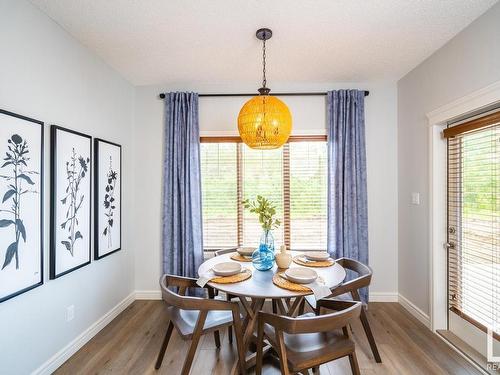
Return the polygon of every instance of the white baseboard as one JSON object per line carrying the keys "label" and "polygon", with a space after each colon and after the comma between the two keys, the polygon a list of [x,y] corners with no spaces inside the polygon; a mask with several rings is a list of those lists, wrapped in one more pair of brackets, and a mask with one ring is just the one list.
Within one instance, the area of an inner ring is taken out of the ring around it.
{"label": "white baseboard", "polygon": [[424,312],[405,297],[403,295],[399,294],[399,303],[412,315],[416,318],[428,328],[431,329],[431,324],[429,315]]}
{"label": "white baseboard", "polygon": [[398,293],[394,293],[376,292],[370,292],[369,297],[369,302],[398,302]]}
{"label": "white baseboard", "polygon": [[132,293],[124,299],[99,319],[72,341],[49,359],[32,373],[32,375],[50,375],[68,359],[107,325],[131,304],[135,299],[135,293]]}
{"label": "white baseboard", "polygon": [[135,299],[138,300],[160,300],[162,299],[162,295],[160,290],[145,290],[141,291],[135,291]]}

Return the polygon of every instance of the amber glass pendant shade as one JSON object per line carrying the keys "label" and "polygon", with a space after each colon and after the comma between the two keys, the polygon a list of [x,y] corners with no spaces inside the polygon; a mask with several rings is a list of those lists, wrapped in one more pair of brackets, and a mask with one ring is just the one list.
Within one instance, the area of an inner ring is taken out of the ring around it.
{"label": "amber glass pendant shade", "polygon": [[259,95],[247,101],[241,109],[238,118],[238,127],[240,136],[245,144],[254,149],[275,149],[280,147],[287,142],[292,130],[292,119],[291,114],[286,104],[278,98],[268,95]]}

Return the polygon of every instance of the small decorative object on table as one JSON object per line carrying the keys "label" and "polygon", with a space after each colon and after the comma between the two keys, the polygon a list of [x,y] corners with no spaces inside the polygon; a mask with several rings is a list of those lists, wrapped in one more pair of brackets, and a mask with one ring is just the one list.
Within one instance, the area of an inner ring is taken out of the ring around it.
{"label": "small decorative object on table", "polygon": [[280,248],[280,252],[276,254],[275,259],[276,257],[276,261],[278,268],[283,269],[288,269],[292,261],[292,257],[290,253],[286,251],[286,247],[287,246],[283,245]]}
{"label": "small decorative object on table", "polygon": [[271,230],[277,228],[280,224],[280,220],[273,218],[276,214],[276,208],[269,200],[259,195],[255,201],[245,200],[242,203],[247,210],[248,208],[250,212],[255,213],[259,215],[259,221],[263,229],[263,233],[260,240],[259,248],[253,252],[252,257],[253,266],[258,270],[263,271],[269,270],[273,267],[275,260],[274,249],[274,239]]}

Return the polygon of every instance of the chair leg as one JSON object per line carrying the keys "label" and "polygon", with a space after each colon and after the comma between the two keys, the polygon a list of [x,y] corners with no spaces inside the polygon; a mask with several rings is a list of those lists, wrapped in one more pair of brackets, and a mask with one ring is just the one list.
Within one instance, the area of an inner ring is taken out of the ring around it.
{"label": "chair leg", "polygon": [[[227,331],[228,329],[228,340],[231,345],[233,341],[232,326],[228,326]],[[234,296],[229,294],[226,294],[226,299],[228,302],[231,301]]]}
{"label": "chair leg", "polygon": [[257,346],[256,351],[256,362],[255,375],[261,375],[262,373],[263,351],[263,343],[264,337],[263,330],[263,326],[259,321],[258,328]]}
{"label": "chair leg", "polygon": [[275,299],[272,299],[272,310],[273,314],[277,314],[277,303]]}
{"label": "chair leg", "polygon": [[246,361],[243,337],[242,331],[243,331],[240,318],[239,310],[233,310],[233,319],[234,329],[236,337],[238,355],[239,369],[242,375],[246,375]]}
{"label": "chair leg", "polygon": [[319,366],[315,366],[316,367],[313,367],[312,371],[314,372],[312,373],[319,375],[320,373],[320,368]]}
{"label": "chair leg", "polygon": [[217,348],[220,348],[221,344],[220,340],[220,336],[219,331],[214,331],[214,336],[215,344]]}
{"label": "chair leg", "polygon": [[[362,325],[368,340],[372,352],[377,363],[381,363],[382,361],[371,329],[366,312],[364,307],[361,308],[360,318]],[[360,301],[360,297],[358,292],[355,290],[352,294],[354,300]]]}
{"label": "chair leg", "polygon": [[283,375],[290,375],[289,369],[288,367],[288,363],[286,350],[284,342],[283,333],[280,331],[276,330],[276,342],[278,347],[277,350],[279,358],[281,373]]}
{"label": "chair leg", "polygon": [[180,375],[189,375],[189,374],[193,361],[199,341],[202,334],[203,328],[207,315],[207,311],[201,310],[192,338],[191,344],[187,355],[185,359],[183,367]]}
{"label": "chair leg", "polygon": [[352,372],[353,375],[360,375],[360,371],[357,359],[356,353],[353,351],[349,356],[349,360]]}
{"label": "chair leg", "polygon": [[155,369],[158,370],[161,366],[170,338],[174,327],[172,322],[169,322],[168,328],[165,336],[159,353],[157,359],[155,366]]}

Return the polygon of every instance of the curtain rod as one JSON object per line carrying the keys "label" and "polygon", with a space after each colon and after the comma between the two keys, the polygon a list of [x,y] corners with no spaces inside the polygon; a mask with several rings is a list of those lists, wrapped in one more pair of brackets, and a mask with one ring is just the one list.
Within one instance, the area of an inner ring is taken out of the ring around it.
{"label": "curtain rod", "polygon": [[[199,94],[198,97],[241,97],[246,96],[250,97],[260,95],[257,93],[218,93],[214,94]],[[272,93],[273,96],[325,96],[328,94],[325,92],[313,92],[295,93],[288,92],[284,93]],[[160,93],[159,96],[160,100],[165,98],[165,93]],[[367,96],[369,95],[369,91],[364,91],[364,95]]]}

